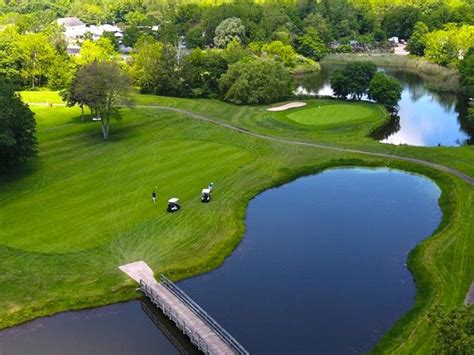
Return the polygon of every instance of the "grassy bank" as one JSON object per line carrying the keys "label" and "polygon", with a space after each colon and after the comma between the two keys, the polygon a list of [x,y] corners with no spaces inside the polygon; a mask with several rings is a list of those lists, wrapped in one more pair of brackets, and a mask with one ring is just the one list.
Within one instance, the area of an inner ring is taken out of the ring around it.
{"label": "grassy bank", "polygon": [[321,63],[344,64],[359,61],[369,60],[380,66],[397,68],[420,75],[425,81],[426,86],[434,90],[456,93],[460,93],[459,78],[459,74],[457,70],[441,66],[427,61],[421,58],[410,56],[403,56],[391,54],[332,54],[325,57]]}
{"label": "grassy bank", "polygon": [[[37,114],[40,155],[26,167],[0,179],[0,291],[0,328],[41,316],[69,309],[78,309],[137,297],[134,284],[117,270],[118,265],[142,259],[151,265],[156,273],[164,272],[177,279],[207,271],[218,266],[239,242],[243,234],[245,211],[249,200],[259,192],[305,174],[340,165],[389,166],[421,173],[434,179],[442,188],[443,223],[434,236],[426,240],[410,254],[409,265],[416,279],[418,290],[415,308],[396,324],[374,351],[381,353],[398,353],[429,352],[433,344],[433,330],[425,317],[436,304],[450,308],[461,304],[474,274],[474,245],[472,241],[474,213],[474,189],[456,178],[429,168],[385,158],[265,140],[193,119],[183,114],[140,105],[159,105],[189,110],[250,131],[280,137],[422,158],[455,167],[474,176],[474,151],[472,147],[450,148],[403,147],[379,144],[368,137],[369,133],[387,119],[386,112],[380,106],[364,103],[343,103],[332,100],[312,100],[303,108],[285,112],[271,113],[264,107],[234,106],[214,100],[194,100],[138,95],[136,110],[122,110],[123,120],[112,123],[110,142],[103,142],[97,122],[80,123],[78,109],[61,107],[33,107]],[[210,180],[216,183],[215,198],[212,204],[204,205],[199,202],[199,192]],[[175,196],[181,199],[184,207],[179,214],[170,215],[165,212],[167,198]],[[59,102],[54,93],[38,98],[35,93],[24,93],[25,100]],[[315,115],[318,110],[331,112],[337,120],[326,122],[326,115]],[[158,194],[158,205],[151,205],[150,192],[156,187]],[[348,117],[344,114],[352,108],[358,113]]]}

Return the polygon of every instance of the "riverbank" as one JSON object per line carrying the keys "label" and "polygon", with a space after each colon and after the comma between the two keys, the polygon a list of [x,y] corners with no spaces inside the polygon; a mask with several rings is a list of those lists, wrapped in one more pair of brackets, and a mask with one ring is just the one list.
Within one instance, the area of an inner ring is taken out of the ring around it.
{"label": "riverbank", "polygon": [[[411,261],[418,288],[416,313],[411,312],[400,321],[405,325],[384,339],[383,351],[390,352],[401,347],[405,351],[433,346],[433,331],[424,319],[432,306],[446,304],[454,306],[463,300],[472,279],[474,250],[470,238],[474,196],[473,188],[456,178],[412,162],[399,162],[392,157],[394,153],[455,167],[468,174],[472,172],[472,148],[431,148],[397,147],[380,144],[354,130],[368,130],[371,125],[351,127],[349,131],[342,126],[310,135],[306,129],[290,125],[278,119],[264,107],[234,106],[214,100],[193,100],[139,95],[135,111],[123,110],[123,121],[113,122],[111,143],[104,143],[100,137],[100,129],[93,123],[80,124],[78,109],[61,107],[34,107],[39,125],[40,157],[26,168],[0,183],[1,212],[13,229],[2,237],[0,273],[0,327],[10,326],[29,319],[69,309],[78,309],[138,297],[133,284],[120,274],[116,266],[140,259],[146,260],[157,273],[165,273],[177,280],[208,271],[220,265],[239,243],[245,227],[243,223],[249,199],[271,187],[332,166],[389,166],[422,173],[447,184],[443,189],[445,224],[434,237],[426,240]],[[217,184],[213,204],[202,206],[196,193],[211,179]],[[184,209],[174,216],[165,213],[165,200],[175,195],[181,198]],[[150,189],[158,185],[159,204],[153,209],[149,199]],[[371,156],[352,150],[356,148],[387,154]],[[162,106],[178,109],[173,112],[139,105]],[[207,121],[195,120],[193,115],[206,115]],[[27,225],[19,220],[19,216],[30,221]],[[28,228],[23,239],[21,228]],[[269,135],[270,139],[262,139],[261,134]],[[317,142],[328,142],[328,147]]]}
{"label": "riverbank", "polygon": [[442,92],[460,93],[461,89],[459,85],[459,74],[457,70],[440,66],[429,62],[421,58],[412,56],[405,56],[390,54],[332,54],[323,58],[322,63],[335,64],[343,64],[360,61],[372,61],[378,66],[395,68],[410,72],[421,76],[425,80],[427,88]]}

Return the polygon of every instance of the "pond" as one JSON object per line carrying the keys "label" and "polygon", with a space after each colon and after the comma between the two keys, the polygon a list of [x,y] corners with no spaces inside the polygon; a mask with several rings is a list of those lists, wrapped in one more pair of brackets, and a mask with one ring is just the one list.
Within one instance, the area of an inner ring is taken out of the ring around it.
{"label": "pond", "polygon": [[[440,191],[436,184],[424,177],[390,169],[341,168],[302,178],[260,194],[249,203],[246,221],[247,229],[242,242],[221,267],[209,273],[178,283],[182,288],[251,352],[256,354],[359,353],[370,350],[384,332],[413,305],[416,290],[410,273],[405,264],[409,251],[436,229],[442,219],[438,202]],[[160,325],[163,321],[153,323],[143,310],[143,304],[137,301],[78,312],[68,312],[34,321],[0,333],[0,354],[81,354],[85,353],[150,354],[174,354],[176,348],[189,349],[189,342],[179,337],[173,326]]]}
{"label": "pond", "polygon": [[[399,80],[403,87],[402,97],[399,103],[399,111],[397,117],[393,118],[389,124],[378,132],[375,138],[384,143],[399,144],[406,144],[416,146],[457,146],[474,143],[474,130],[468,126],[466,115],[467,111],[467,100],[449,93],[436,92],[425,87],[423,80],[418,75],[391,68],[378,68]],[[342,66],[334,65],[324,65],[319,73],[298,77],[298,84],[297,93],[308,95],[321,95],[334,96],[329,82],[330,74]]]}

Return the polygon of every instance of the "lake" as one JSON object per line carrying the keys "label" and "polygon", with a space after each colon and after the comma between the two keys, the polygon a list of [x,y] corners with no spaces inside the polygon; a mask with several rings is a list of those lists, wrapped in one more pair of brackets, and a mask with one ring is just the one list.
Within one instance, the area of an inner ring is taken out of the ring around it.
{"label": "lake", "polygon": [[[249,203],[246,220],[247,227],[243,240],[221,267],[207,274],[180,282],[179,286],[184,290],[253,354],[356,354],[370,350],[380,337],[413,305],[416,290],[412,277],[405,264],[409,251],[436,229],[442,217],[438,202],[440,191],[434,182],[422,176],[389,169],[340,168],[328,170],[319,174],[303,177],[279,187],[265,191]],[[153,321],[146,313],[144,302],[135,301],[79,312],[67,312],[38,320],[0,332],[0,354],[106,354],[172,354],[179,350],[188,353],[192,347],[175,329],[164,321]]]}
{"label": "lake", "polygon": [[[375,138],[384,143],[397,144],[406,144],[416,146],[457,146],[474,143],[474,132],[468,125],[466,116],[467,112],[467,100],[450,93],[436,92],[425,87],[423,79],[418,75],[391,68],[378,68],[384,72],[400,81],[403,87],[402,97],[399,103],[399,111],[397,117],[393,118],[389,124],[378,132]],[[296,92],[300,94],[334,96],[329,81],[331,73],[336,69],[341,68],[341,65],[323,65],[321,71],[317,73],[303,76],[298,78],[298,86]]]}

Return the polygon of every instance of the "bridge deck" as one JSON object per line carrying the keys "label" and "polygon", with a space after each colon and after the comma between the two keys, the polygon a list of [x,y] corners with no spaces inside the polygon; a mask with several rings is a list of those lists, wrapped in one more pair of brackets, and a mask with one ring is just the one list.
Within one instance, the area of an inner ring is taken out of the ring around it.
{"label": "bridge deck", "polygon": [[183,331],[200,350],[207,354],[247,354],[247,352],[224,330],[197,305],[179,289],[164,277],[164,282],[158,283],[154,277],[152,271],[145,262],[137,262],[118,267],[136,281],[140,283],[140,288],[151,301],[161,308],[164,314],[174,321],[179,329]]}

